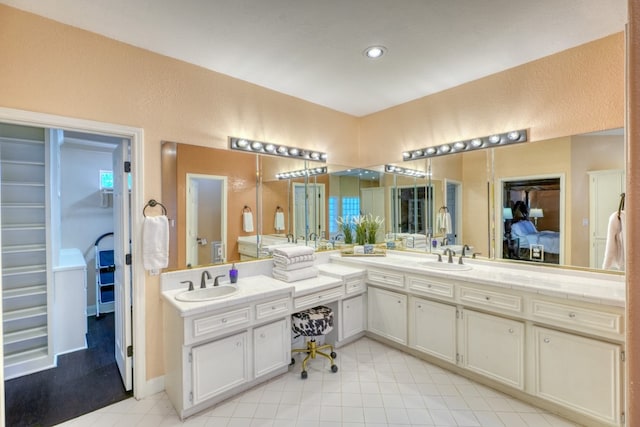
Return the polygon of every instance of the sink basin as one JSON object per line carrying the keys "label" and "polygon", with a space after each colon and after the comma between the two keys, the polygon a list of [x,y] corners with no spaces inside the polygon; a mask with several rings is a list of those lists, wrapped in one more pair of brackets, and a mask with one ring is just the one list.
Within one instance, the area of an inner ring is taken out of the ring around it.
{"label": "sink basin", "polygon": [[238,292],[238,288],[231,286],[216,286],[218,287],[202,288],[196,289],[192,291],[184,291],[175,296],[175,300],[186,302],[197,302],[218,299],[228,297]]}
{"label": "sink basin", "polygon": [[428,268],[440,270],[455,271],[465,271],[473,269],[471,265],[444,262],[431,261],[427,262],[423,262],[419,263],[420,266],[424,266]]}

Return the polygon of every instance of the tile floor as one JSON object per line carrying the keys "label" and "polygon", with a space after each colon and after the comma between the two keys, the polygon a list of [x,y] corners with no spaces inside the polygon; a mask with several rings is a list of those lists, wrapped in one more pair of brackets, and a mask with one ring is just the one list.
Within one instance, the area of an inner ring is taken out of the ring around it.
{"label": "tile floor", "polygon": [[336,374],[330,372],[328,362],[319,358],[311,362],[308,379],[300,380],[300,360],[287,373],[181,422],[164,392],[142,400],[128,399],[62,424],[64,426],[192,426],[259,427],[300,426],[308,427],[363,426],[463,426],[504,427],[560,427],[577,426],[572,423],[404,353],[367,338],[363,338],[337,350],[339,370]]}

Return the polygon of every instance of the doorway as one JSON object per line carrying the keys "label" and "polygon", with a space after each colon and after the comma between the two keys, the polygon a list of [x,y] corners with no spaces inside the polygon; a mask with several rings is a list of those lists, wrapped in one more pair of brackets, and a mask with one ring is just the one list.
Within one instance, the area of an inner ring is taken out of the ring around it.
{"label": "doorway", "polygon": [[[83,121],[14,110],[2,109],[0,113],[0,119],[11,125],[36,126],[58,125],[63,124],[69,128],[69,133],[87,131],[97,140],[92,141],[94,148],[104,144],[103,138],[110,138],[116,140],[113,160],[118,159],[115,168],[112,160],[108,168],[122,172],[115,174],[114,179],[115,188],[109,195],[96,190],[95,198],[91,198],[92,203],[98,201],[98,204],[104,204],[107,198],[107,205],[110,199],[113,207],[117,207],[119,214],[114,216],[111,228],[115,232],[117,240],[120,244],[115,244],[115,263],[118,267],[115,280],[116,296],[116,305],[121,308],[106,316],[99,324],[89,321],[87,326],[88,334],[88,349],[57,355],[58,367],[62,366],[67,359],[75,359],[73,371],[78,374],[78,355],[93,352],[92,347],[97,347],[97,340],[91,335],[96,333],[94,326],[111,331],[111,343],[115,341],[118,351],[111,350],[111,361],[118,359],[114,375],[107,375],[118,380],[122,389],[133,390],[132,383],[133,371],[131,366],[132,358],[127,355],[133,338],[131,331],[132,325],[131,314],[132,310],[131,299],[131,277],[134,273],[139,275],[139,271],[130,265],[126,265],[124,255],[137,251],[134,239],[130,239],[131,228],[137,229],[138,225],[132,219],[129,208],[130,202],[133,198],[135,206],[141,205],[134,195],[134,186],[129,187],[129,183],[138,182],[138,179],[127,179],[128,174],[124,173],[124,162],[130,162],[130,154],[133,149],[135,153],[137,144],[141,141],[141,133],[132,129]],[[52,174],[46,176],[53,188],[59,185],[59,194],[62,199],[65,195],[64,188],[61,183],[63,174],[55,172],[67,172],[82,167],[85,163],[64,164],[62,157],[53,155],[47,157],[45,163],[46,169]],[[59,239],[56,248],[60,248],[70,243],[64,241],[63,237],[78,234],[80,230],[75,228],[70,231],[64,232],[62,221],[58,224],[54,221],[48,225],[49,234]],[[47,389],[40,381],[36,381],[40,393],[38,405],[44,407],[46,402],[52,403],[54,395],[62,395],[62,389],[54,389],[50,394],[46,394]],[[85,390],[81,400],[99,402],[100,381],[84,381],[92,387],[90,391]],[[81,213],[82,202],[89,202],[89,198],[75,202],[72,216]],[[47,251],[55,255],[59,251],[53,249],[55,240],[51,238],[47,244]],[[55,372],[57,368],[23,376],[19,379],[33,377],[47,373]],[[62,203],[57,203],[52,199],[48,208],[52,208],[52,213],[61,208]],[[86,277],[87,290],[93,289],[95,285],[89,273]],[[48,257],[50,269],[54,267],[58,261],[55,256]],[[49,405],[59,414],[64,405]],[[8,387],[6,391],[7,403],[10,399],[12,391]],[[94,250],[90,248],[83,247],[83,252],[88,255]],[[97,176],[90,182],[97,187],[99,180]],[[2,389],[5,385],[4,376],[7,366],[3,368]],[[22,407],[28,410],[24,403],[25,396],[21,394]],[[87,311],[93,311],[89,305],[90,298],[87,298]],[[9,413],[9,408],[4,409],[4,399],[2,405],[3,413]],[[48,127],[47,131],[63,133],[66,131],[55,131]],[[48,311],[52,313],[54,306],[49,304]],[[54,198],[57,191],[47,192]],[[5,288],[6,282],[0,282],[0,288]],[[114,402],[112,400],[103,402],[102,406]],[[87,230],[93,230],[97,235],[97,230],[87,226]],[[52,345],[48,352],[56,352]],[[71,399],[67,399],[72,406],[76,406]],[[116,358],[114,353],[119,353],[121,357]],[[133,138],[122,138],[128,134]],[[135,158],[138,159],[140,153],[136,153]],[[4,267],[5,263],[0,263],[0,268]],[[104,331],[97,333],[105,335]],[[136,372],[136,378],[141,373]],[[119,381],[122,373],[123,380]],[[112,134],[106,133],[115,130]],[[96,409],[87,409],[87,412]],[[96,240],[94,235],[91,240]],[[45,282],[51,282],[48,278]],[[54,328],[51,324],[52,333]],[[7,383],[12,380],[8,378]],[[47,317],[52,318],[51,314]],[[130,391],[127,396],[131,395]]]}
{"label": "doorway", "polygon": [[314,241],[325,237],[325,184],[301,183],[293,182],[293,202],[294,210],[293,212],[294,234],[297,240]]}

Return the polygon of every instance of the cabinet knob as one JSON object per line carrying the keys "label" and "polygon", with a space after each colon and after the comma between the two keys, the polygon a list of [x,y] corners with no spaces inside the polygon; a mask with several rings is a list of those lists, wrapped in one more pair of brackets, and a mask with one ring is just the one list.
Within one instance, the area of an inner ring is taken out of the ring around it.
{"label": "cabinet knob", "polygon": [[427,285],[428,288],[432,288],[432,285],[430,284]]}
{"label": "cabinet knob", "polygon": [[509,328],[508,331],[510,333],[514,333],[514,329],[513,328]]}
{"label": "cabinet knob", "polygon": [[221,321],[222,323],[226,323],[227,321],[226,317],[225,319],[224,317]]}
{"label": "cabinet knob", "polygon": [[420,309],[422,309],[422,305],[420,303],[417,307]]}
{"label": "cabinet knob", "polygon": [[399,305],[402,301],[400,300],[398,300]]}
{"label": "cabinet knob", "polygon": [[491,297],[487,296],[484,298],[488,301],[491,299],[489,298]]}
{"label": "cabinet knob", "polygon": [[546,337],[543,339],[544,343],[548,343],[550,342],[550,338]]}
{"label": "cabinet knob", "polygon": [[569,317],[571,318],[575,318],[576,316],[576,314],[572,312],[570,314],[569,312]]}
{"label": "cabinet knob", "polygon": [[347,305],[346,308],[349,309],[350,307],[351,306]]}
{"label": "cabinet knob", "polygon": [[259,335],[261,336],[259,337],[264,339],[265,338],[265,334],[263,333],[262,333]]}
{"label": "cabinet knob", "polygon": [[236,344],[237,347],[241,347],[242,346],[242,342],[238,341]]}
{"label": "cabinet knob", "polygon": [[274,310],[277,308],[274,306],[272,306],[271,309]]}

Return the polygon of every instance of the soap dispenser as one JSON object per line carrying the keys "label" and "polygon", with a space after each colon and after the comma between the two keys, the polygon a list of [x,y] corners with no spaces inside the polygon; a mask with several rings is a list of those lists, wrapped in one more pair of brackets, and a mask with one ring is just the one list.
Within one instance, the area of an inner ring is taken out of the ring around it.
{"label": "soap dispenser", "polygon": [[229,272],[230,282],[232,283],[236,283],[238,278],[238,271],[235,266],[235,262],[233,265],[232,263],[232,267]]}

